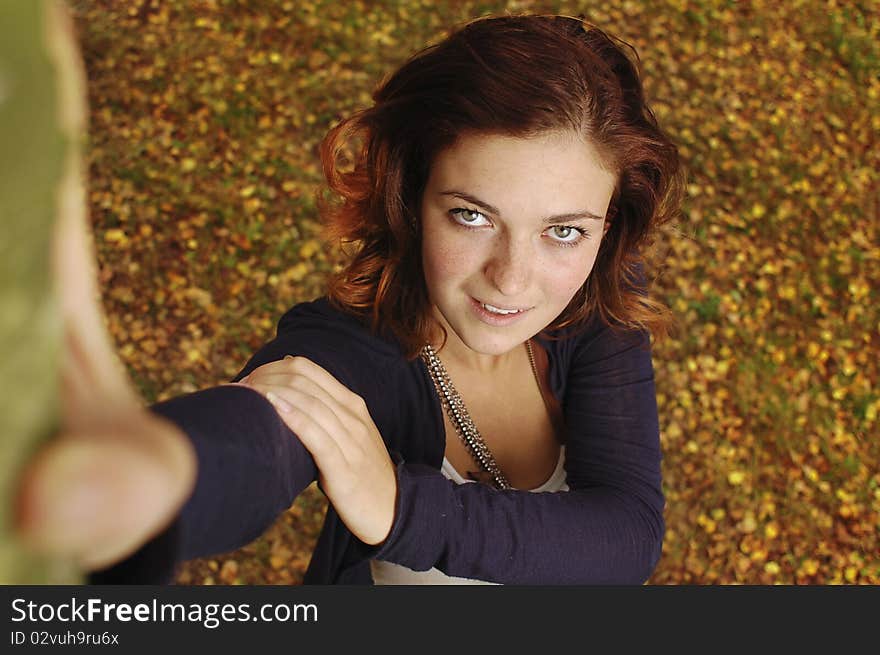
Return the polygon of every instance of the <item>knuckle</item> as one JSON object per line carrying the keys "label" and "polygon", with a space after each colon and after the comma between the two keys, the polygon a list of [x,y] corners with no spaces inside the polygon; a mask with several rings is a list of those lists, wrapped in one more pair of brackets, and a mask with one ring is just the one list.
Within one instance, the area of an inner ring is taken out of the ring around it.
{"label": "knuckle", "polygon": [[289,365],[291,369],[297,371],[301,371],[305,368],[307,360],[304,356],[293,356],[289,361]]}

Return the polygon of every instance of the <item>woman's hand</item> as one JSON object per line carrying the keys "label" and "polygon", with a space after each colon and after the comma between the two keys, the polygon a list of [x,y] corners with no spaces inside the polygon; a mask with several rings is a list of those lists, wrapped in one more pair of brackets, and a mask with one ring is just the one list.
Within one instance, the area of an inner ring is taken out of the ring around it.
{"label": "woman's hand", "polygon": [[275,407],[283,421],[299,438],[312,455],[319,470],[319,483],[340,517],[355,536],[365,543],[372,545],[382,542],[390,532],[394,517],[397,486],[395,469],[382,438],[362,398],[345,387],[323,368],[306,358],[287,356],[284,360],[268,363],[253,371],[241,382],[263,394]]}

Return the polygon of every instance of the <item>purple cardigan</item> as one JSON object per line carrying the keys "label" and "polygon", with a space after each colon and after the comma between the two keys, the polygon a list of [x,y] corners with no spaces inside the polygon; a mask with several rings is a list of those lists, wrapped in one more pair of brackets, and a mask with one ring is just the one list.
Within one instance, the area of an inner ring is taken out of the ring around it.
{"label": "purple cardigan", "polygon": [[[306,584],[370,584],[369,558],[379,558],[422,571],[434,567],[450,575],[510,584],[641,584],[650,576],[660,557],[664,529],[659,432],[652,363],[647,332],[615,331],[594,319],[575,333],[571,328],[556,335],[563,338],[536,337],[548,352],[551,389],[562,406],[565,423],[567,492],[500,491],[481,484],[455,485],[439,472],[446,446],[441,406],[422,359],[407,361],[393,337],[373,334],[354,317],[339,311],[324,298],[294,306],[280,319],[276,338],[258,350],[235,380],[261,365],[289,354],[309,357],[363,398],[397,465],[398,495],[395,520],[388,538],[378,546],[367,546],[351,534],[331,506],[305,577]],[[245,387],[221,386],[170,399],[150,408],[183,428],[194,444],[199,464],[195,490],[172,525],[128,560],[91,577],[93,583],[169,583],[177,562],[232,550],[257,538],[317,476],[313,459],[263,396]]]}

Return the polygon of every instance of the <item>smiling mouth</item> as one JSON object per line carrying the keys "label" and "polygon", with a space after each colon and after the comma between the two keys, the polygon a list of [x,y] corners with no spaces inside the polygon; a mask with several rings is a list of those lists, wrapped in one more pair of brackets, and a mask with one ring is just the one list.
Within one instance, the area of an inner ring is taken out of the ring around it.
{"label": "smiling mouth", "polygon": [[520,309],[514,308],[511,309],[498,307],[490,304],[479,301],[477,301],[480,306],[488,312],[499,315],[506,315],[519,314],[529,310],[531,308],[524,308]]}

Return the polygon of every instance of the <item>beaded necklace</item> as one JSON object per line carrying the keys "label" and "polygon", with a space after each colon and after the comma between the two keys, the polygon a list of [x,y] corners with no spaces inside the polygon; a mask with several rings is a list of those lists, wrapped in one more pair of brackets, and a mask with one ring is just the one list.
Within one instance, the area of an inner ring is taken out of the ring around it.
{"label": "beaded necklace", "polygon": [[[511,489],[512,487],[504,475],[469,414],[463,400],[456,390],[441,360],[431,345],[427,343],[419,354],[425,363],[443,406],[458,435],[474,459],[488,476],[491,484],[500,489]],[[540,389],[540,382],[530,339],[525,344],[534,377]]]}

